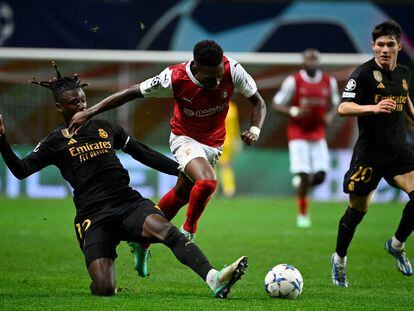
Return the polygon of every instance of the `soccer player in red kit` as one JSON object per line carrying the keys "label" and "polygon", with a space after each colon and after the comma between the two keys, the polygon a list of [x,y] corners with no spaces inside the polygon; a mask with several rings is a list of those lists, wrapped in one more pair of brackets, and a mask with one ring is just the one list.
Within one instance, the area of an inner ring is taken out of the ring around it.
{"label": "soccer player in red kit", "polygon": [[273,109],[289,117],[287,133],[290,161],[290,172],[294,174],[293,183],[297,190],[298,213],[297,222],[297,227],[309,227],[311,223],[310,216],[308,212],[308,201],[307,194],[310,188],[320,184],[324,181],[329,165],[329,157],[326,139],[326,125],[331,122],[336,113],[336,107],[339,103],[338,87],[335,79],[319,70],[319,52],[314,49],[308,49],[303,52],[303,69],[285,79],[280,90],[273,99]]}
{"label": "soccer player in red kit", "polygon": [[[72,119],[70,130],[75,130],[96,114],[122,105],[134,99],[143,97],[174,98],[174,112],[170,122],[172,130],[169,140],[171,152],[180,164],[179,169],[184,173],[179,176],[176,186],[163,197],[158,204],[165,214],[167,219],[171,220],[177,213],[181,207],[189,203],[185,221],[180,230],[193,242],[197,227],[198,221],[217,186],[217,182],[214,167],[217,163],[221,154],[226,132],[224,123],[229,107],[229,102],[235,90],[243,94],[253,106],[251,117],[250,128],[242,133],[241,138],[245,144],[250,145],[258,140],[261,128],[263,124],[266,112],[266,107],[253,79],[237,61],[223,55],[223,50],[216,42],[209,40],[204,40],[195,44],[193,52],[193,60],[168,67],[158,75],[114,94],[92,107],[76,114]],[[146,262],[147,258],[147,249],[135,245],[135,266],[141,276],[147,276]]]}

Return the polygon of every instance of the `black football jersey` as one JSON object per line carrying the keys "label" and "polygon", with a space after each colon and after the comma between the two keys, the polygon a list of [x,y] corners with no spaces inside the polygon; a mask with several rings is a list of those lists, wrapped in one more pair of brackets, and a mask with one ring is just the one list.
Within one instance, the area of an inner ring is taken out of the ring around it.
{"label": "black football jersey", "polygon": [[76,135],[70,135],[65,125],[61,125],[37,145],[33,152],[21,160],[13,153],[9,145],[4,141],[0,149],[7,165],[17,177],[24,178],[36,172],[49,165],[55,165],[60,171],[62,176],[73,188],[74,202],[77,209],[77,214],[87,215],[96,213],[103,209],[112,209],[127,199],[140,199],[141,195],[129,186],[130,181],[129,174],[123,167],[114,150],[121,149],[146,165],[171,175],[178,175],[178,163],[140,143],[128,135],[121,126],[99,119],[92,119],[85,124]]}
{"label": "black football jersey", "polygon": [[342,102],[354,102],[360,105],[373,105],[378,104],[381,100],[389,98],[395,101],[397,105],[396,110],[389,114],[372,114],[358,117],[359,136],[354,149],[354,159],[374,161],[390,160],[391,157],[395,157],[402,149],[407,147],[407,142],[404,115],[407,108],[409,86],[410,84],[410,70],[406,67],[398,64],[394,71],[388,71],[383,69],[378,66],[374,58],[357,67],[351,75],[345,87],[342,97]]}

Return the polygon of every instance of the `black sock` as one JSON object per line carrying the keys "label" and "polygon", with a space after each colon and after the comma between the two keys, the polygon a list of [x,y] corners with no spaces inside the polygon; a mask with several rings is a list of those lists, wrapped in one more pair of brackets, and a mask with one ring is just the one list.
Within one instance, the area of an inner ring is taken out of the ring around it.
{"label": "black sock", "polygon": [[206,257],[198,247],[198,246],[188,240],[176,227],[172,227],[168,232],[164,240],[164,244],[170,248],[178,260],[185,265],[189,266],[195,272],[205,281],[208,273],[213,268]]}
{"label": "black sock", "polygon": [[404,243],[412,232],[413,232],[414,228],[414,192],[410,193],[410,199],[407,203],[403,211],[401,220],[400,221],[399,225],[395,234],[395,236],[400,242]]}
{"label": "black sock", "polygon": [[340,220],[338,230],[336,249],[336,253],[341,257],[345,257],[347,253],[347,250],[352,240],[355,231],[357,226],[362,220],[366,212],[362,212],[352,209],[348,207],[345,213]]}

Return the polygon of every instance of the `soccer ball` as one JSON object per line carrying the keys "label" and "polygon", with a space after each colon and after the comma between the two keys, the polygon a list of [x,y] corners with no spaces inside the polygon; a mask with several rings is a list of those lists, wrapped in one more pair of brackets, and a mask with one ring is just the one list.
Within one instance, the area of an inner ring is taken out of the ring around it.
{"label": "soccer ball", "polygon": [[291,265],[287,264],[279,264],[274,267],[269,271],[265,277],[265,290],[268,295],[273,298],[290,299],[295,299],[301,294],[303,287],[303,279],[301,274],[298,269]]}

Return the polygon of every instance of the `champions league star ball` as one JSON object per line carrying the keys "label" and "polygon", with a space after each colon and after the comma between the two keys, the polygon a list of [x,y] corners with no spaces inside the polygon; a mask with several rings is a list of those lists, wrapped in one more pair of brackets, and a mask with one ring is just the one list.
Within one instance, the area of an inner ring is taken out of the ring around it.
{"label": "champions league star ball", "polygon": [[273,298],[290,299],[295,299],[301,294],[303,287],[303,279],[301,273],[296,268],[291,265],[287,264],[279,264],[272,268],[267,274],[265,278],[265,290],[268,295]]}

